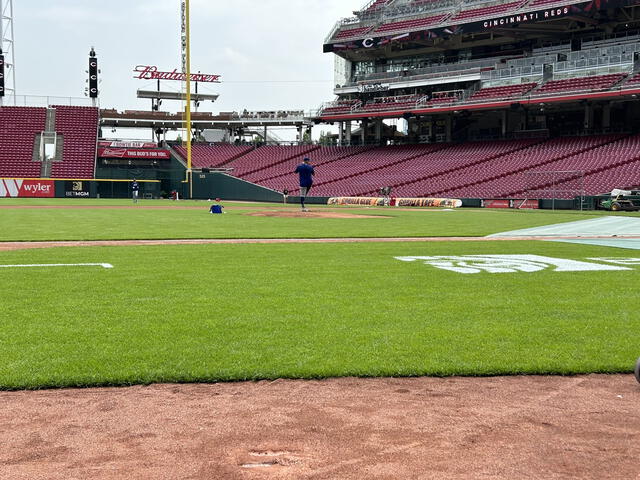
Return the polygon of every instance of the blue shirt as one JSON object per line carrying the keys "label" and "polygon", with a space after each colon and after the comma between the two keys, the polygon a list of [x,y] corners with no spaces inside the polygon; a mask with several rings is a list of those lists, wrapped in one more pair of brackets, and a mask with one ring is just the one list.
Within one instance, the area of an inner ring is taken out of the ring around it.
{"label": "blue shirt", "polygon": [[314,168],[310,165],[305,163],[301,163],[303,164],[298,165],[294,173],[298,173],[300,178],[300,187],[311,187],[313,183]]}
{"label": "blue shirt", "polygon": [[138,191],[139,189],[139,185],[138,183],[134,181],[132,184],[132,191]]}

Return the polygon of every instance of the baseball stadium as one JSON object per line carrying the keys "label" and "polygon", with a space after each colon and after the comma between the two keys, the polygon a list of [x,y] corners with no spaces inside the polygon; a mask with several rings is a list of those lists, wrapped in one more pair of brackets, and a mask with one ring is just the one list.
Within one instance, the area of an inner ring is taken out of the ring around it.
{"label": "baseball stadium", "polygon": [[[13,0],[0,0],[0,406],[0,479],[640,479],[637,451],[640,440],[640,4],[637,0],[372,0],[322,26],[327,35],[313,39],[318,52],[334,64],[331,84],[322,103],[250,108],[216,111],[225,75],[208,73],[219,65],[193,65],[192,55],[208,47],[192,40],[192,22],[206,1],[173,0],[180,55],[169,65],[126,65],[140,88],[118,94],[121,103],[104,102],[101,49],[86,45],[84,91],[74,98],[23,96],[18,87],[14,25],[31,21],[15,14]],[[125,97],[133,95],[144,108],[128,109]]]}

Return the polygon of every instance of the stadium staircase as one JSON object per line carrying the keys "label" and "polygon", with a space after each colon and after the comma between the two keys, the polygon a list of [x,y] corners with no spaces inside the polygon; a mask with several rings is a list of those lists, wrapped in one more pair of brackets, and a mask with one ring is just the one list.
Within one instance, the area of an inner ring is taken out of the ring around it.
{"label": "stadium staircase", "polygon": [[[40,151],[40,140],[37,136],[35,147],[34,145],[33,160],[36,161],[41,161],[41,171],[40,176],[43,178],[49,178],[52,174],[52,162],[58,160],[58,161],[62,159],[63,149],[63,141],[56,142],[56,149],[53,159],[45,158],[41,160],[39,155]],[[55,116],[56,110],[48,107],[45,126],[45,132],[55,132]]]}

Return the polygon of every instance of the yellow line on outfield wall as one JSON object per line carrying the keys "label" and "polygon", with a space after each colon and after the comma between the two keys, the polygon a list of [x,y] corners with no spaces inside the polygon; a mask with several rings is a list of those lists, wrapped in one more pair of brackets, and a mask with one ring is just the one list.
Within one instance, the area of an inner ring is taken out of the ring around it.
{"label": "yellow line on outfield wall", "polygon": [[[37,177],[1,177],[0,179],[15,180],[36,180],[59,181],[75,181],[98,182],[131,182],[134,180],[128,179],[100,179],[78,178],[59,178]],[[137,180],[137,182],[142,183],[160,183],[160,180]]]}

